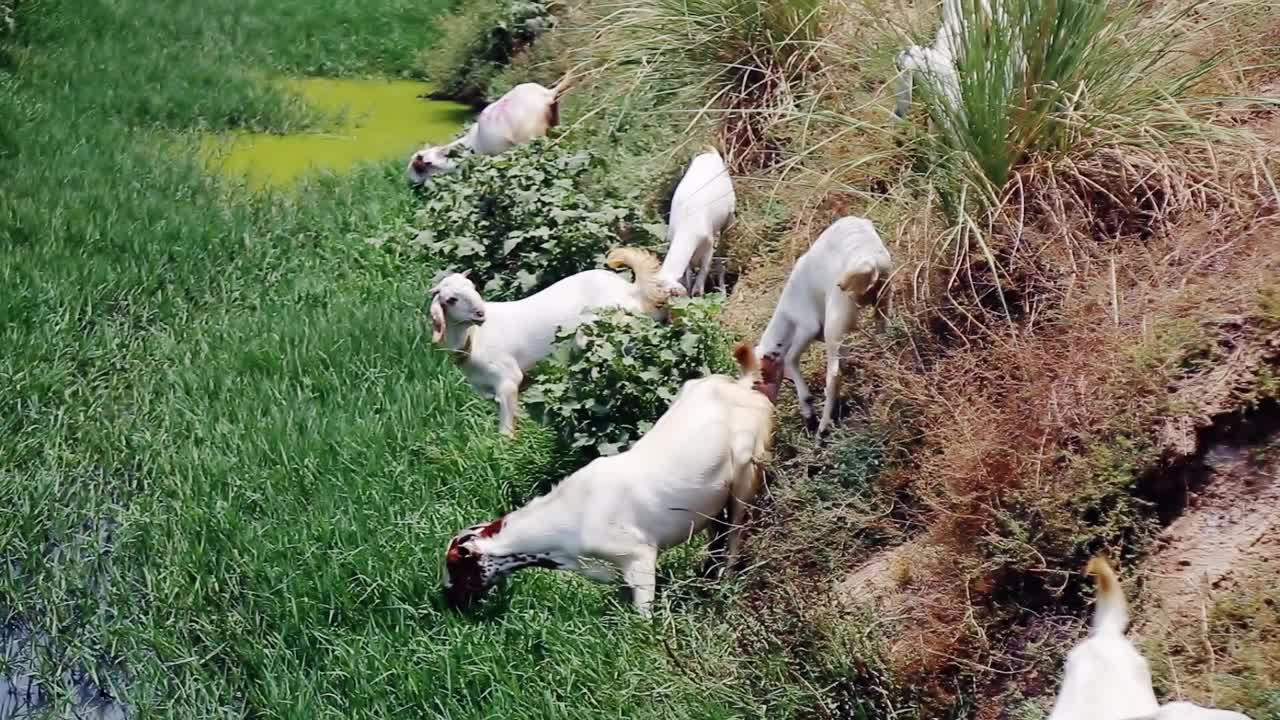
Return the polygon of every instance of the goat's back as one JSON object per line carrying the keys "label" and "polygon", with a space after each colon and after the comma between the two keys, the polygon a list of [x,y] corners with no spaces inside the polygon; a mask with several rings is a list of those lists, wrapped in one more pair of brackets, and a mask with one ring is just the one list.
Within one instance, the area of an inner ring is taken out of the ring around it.
{"label": "goat's back", "polygon": [[728,169],[718,152],[711,151],[696,156],[691,162],[688,169],[677,186],[671,203],[670,226],[674,229],[678,225],[691,222],[708,222],[710,232],[718,232],[724,228],[735,211],[736,198]]}
{"label": "goat's back", "polygon": [[493,103],[484,108],[477,121],[471,149],[480,154],[493,155],[505,152],[515,146],[527,143],[545,134],[551,123],[553,110],[556,101],[554,91],[536,83],[524,83],[514,87]]}
{"label": "goat's back", "polygon": [[658,419],[653,428],[624,453],[592,462],[589,482],[593,483],[591,491],[596,498],[609,498],[612,510],[603,521],[638,534],[643,542],[663,549],[683,543],[721,512],[729,498],[731,487],[753,461],[763,460],[770,439],[772,405],[762,394],[742,387],[726,376],[712,376],[687,382],[666,412]]}
{"label": "goat's back", "polygon": [[1108,633],[1092,636],[1076,646],[1068,653],[1063,680],[1050,720],[1126,720],[1153,717],[1159,709],[1152,687],[1148,663],[1123,635]]}
{"label": "goat's back", "polygon": [[[685,382],[676,398],[650,431],[635,444],[637,449],[683,445],[696,446],[695,450],[727,456],[736,469],[753,460],[763,460],[771,438],[773,405],[766,397],[749,386],[724,375],[712,375]],[[690,438],[696,438],[696,442],[690,443]]]}
{"label": "goat's back", "polygon": [[886,279],[891,271],[891,260],[887,250],[871,222],[863,218],[848,216],[838,220],[826,229],[796,263],[784,288],[778,307],[802,308],[820,318],[826,303],[827,294],[834,291],[837,284],[851,271],[878,272]]}
{"label": "goat's back", "polygon": [[617,273],[598,269],[581,272],[561,280],[539,292],[518,301],[485,303],[489,319],[480,329],[481,342],[490,347],[501,347],[516,358],[522,370],[527,370],[550,353],[557,329],[574,329],[593,311],[615,306],[630,312],[644,313],[645,309],[635,285]]}

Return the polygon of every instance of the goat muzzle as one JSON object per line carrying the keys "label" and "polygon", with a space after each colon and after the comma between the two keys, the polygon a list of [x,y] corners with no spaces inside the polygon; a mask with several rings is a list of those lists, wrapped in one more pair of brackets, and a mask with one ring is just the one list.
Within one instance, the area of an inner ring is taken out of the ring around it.
{"label": "goat muzzle", "polygon": [[761,379],[753,384],[753,388],[766,396],[772,403],[776,404],[782,377],[782,364],[770,355],[766,355],[760,359],[760,373]]}

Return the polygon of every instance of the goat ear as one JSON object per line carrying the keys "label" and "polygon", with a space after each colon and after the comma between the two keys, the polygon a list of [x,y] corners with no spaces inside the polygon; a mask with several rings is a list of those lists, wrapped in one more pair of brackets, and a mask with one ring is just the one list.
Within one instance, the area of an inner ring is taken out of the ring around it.
{"label": "goat ear", "polygon": [[471,279],[470,278],[470,272],[472,272],[468,269],[469,270],[465,270],[460,273],[463,278]]}
{"label": "goat ear", "polygon": [[432,321],[432,341],[437,344],[442,343],[445,326],[445,320],[443,308],[438,293],[433,292],[433,296],[430,308],[430,314]]}

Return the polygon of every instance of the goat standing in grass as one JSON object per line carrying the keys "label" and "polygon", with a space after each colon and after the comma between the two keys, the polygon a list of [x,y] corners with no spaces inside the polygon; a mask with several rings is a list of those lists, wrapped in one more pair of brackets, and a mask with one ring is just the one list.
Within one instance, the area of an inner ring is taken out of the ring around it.
{"label": "goat standing in grass", "polygon": [[[896,55],[895,63],[899,72],[895,86],[896,103],[895,114],[899,119],[904,119],[911,104],[915,77],[919,76],[927,81],[931,88],[951,114],[958,113],[963,107],[957,66],[964,36],[974,19],[965,17],[959,0],[944,0],[942,4],[942,20],[932,45],[928,46],[911,45]],[[980,23],[993,16],[989,0],[978,0],[970,5],[981,14]],[[997,9],[1006,33],[1009,23],[1004,21],[1004,9]]]}
{"label": "goat standing in grass", "polygon": [[637,611],[648,616],[655,593],[655,567],[659,551],[681,544],[727,509],[729,525],[724,567],[731,574],[741,546],[742,523],[763,479],[762,467],[771,446],[773,404],[779,376],[777,364],[759,363],[747,344],[735,348],[740,378],[714,375],[685,382],[674,401],[649,432],[622,454],[599,458],[560,482],[546,495],[497,520],[468,528],[451,539],[446,552],[443,577],[446,599],[455,607],[464,607],[484,595],[505,576],[524,567],[539,567],[573,571],[600,582],[612,581],[618,573],[631,592]]}
{"label": "goat standing in grass", "polygon": [[[664,286],[672,295],[683,295],[687,291],[694,295],[703,294],[717,238],[729,224],[735,212],[736,197],[728,170],[718,151],[709,149],[694,158],[675,191],[672,201],[668,234],[669,248],[662,264],[661,279]],[[692,282],[694,265],[698,266],[697,280]]]}
{"label": "goat standing in grass", "polygon": [[529,370],[550,353],[558,328],[572,329],[589,319],[591,311],[613,306],[661,319],[668,296],[657,284],[658,259],[647,251],[620,247],[609,254],[610,265],[631,267],[636,277],[633,283],[608,270],[591,270],[572,275],[531,296],[514,302],[484,302],[466,273],[449,275],[429,291],[433,341],[451,351],[473,386],[484,396],[497,399],[500,433],[509,436],[514,434],[519,389]]}
{"label": "goat standing in grass", "polygon": [[811,428],[814,421],[812,397],[802,375],[799,360],[808,346],[821,335],[824,339],[827,353],[826,392],[822,416],[816,431],[823,434],[831,423],[834,405],[839,388],[842,339],[857,327],[859,311],[868,305],[874,308],[879,329],[883,330],[892,305],[888,283],[891,270],[891,258],[870,220],[856,217],[846,217],[838,220],[825,230],[810,249],[797,261],[787,281],[778,304],[756,349],[758,356],[781,361],[784,373],[794,383],[801,414]]}
{"label": "goat standing in grass", "polygon": [[452,150],[461,149],[483,155],[497,155],[541,137],[551,128],[559,124],[559,101],[572,84],[572,74],[567,74],[550,89],[536,83],[525,83],[515,86],[496,101],[486,106],[475,122],[462,137],[444,146],[427,146],[411,155],[405,174],[411,184],[420,185],[432,176],[454,171],[457,163],[451,158]]}
{"label": "goat standing in grass", "polygon": [[1250,720],[1240,713],[1204,708],[1188,702],[1175,702],[1159,706],[1153,690],[1148,663],[1124,635],[1130,618],[1122,587],[1114,571],[1103,557],[1095,557],[1088,563],[1085,573],[1094,577],[1096,585],[1096,604],[1092,626],[1088,638],[1077,645],[1068,653],[1062,685],[1049,720]]}

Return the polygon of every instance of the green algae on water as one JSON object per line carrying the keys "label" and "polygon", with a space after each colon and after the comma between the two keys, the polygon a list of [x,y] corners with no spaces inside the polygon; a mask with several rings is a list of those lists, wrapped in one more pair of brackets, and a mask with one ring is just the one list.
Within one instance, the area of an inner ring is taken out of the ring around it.
{"label": "green algae on water", "polygon": [[310,171],[343,172],[362,162],[404,158],[424,144],[444,142],[454,135],[470,117],[472,110],[463,104],[421,99],[430,87],[415,81],[318,78],[298,78],[282,81],[282,88],[300,96],[308,105],[329,117],[329,122],[320,130],[288,134],[237,132],[207,136],[201,140],[201,151],[207,165],[229,176],[246,178],[250,187],[288,186]]}

